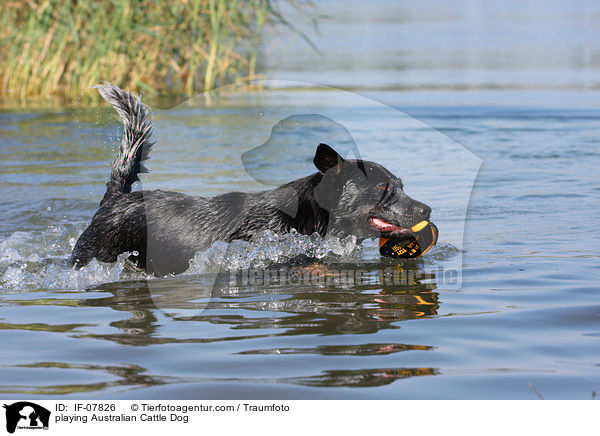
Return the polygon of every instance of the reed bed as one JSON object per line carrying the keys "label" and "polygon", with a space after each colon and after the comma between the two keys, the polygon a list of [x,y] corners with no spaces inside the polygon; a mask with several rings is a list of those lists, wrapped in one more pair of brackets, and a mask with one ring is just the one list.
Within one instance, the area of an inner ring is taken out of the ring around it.
{"label": "reed bed", "polygon": [[[129,89],[154,93],[183,93],[188,95],[245,79],[255,77],[259,45],[264,27],[270,24],[292,27],[273,7],[270,0],[5,0],[0,7],[0,98],[23,100],[36,97],[56,97],[71,101],[80,98],[81,93],[91,85],[107,80]],[[302,0],[287,0],[296,7],[302,7]]]}

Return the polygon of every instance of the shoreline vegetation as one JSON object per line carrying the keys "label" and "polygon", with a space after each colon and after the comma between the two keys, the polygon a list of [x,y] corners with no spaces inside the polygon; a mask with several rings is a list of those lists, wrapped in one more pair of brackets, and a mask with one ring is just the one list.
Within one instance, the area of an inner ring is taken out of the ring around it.
{"label": "shoreline vegetation", "polygon": [[[149,95],[170,94],[191,95],[226,85],[245,82],[261,77],[257,73],[258,54],[262,36],[267,26],[284,28],[296,32],[310,44],[306,36],[297,31],[275,8],[272,0],[9,0],[1,6],[0,27],[0,100],[2,106],[34,100],[54,99],[65,105],[82,100],[91,102],[98,101],[97,93],[84,93],[91,86],[106,80],[132,91]],[[298,10],[311,5],[308,0],[285,0]]]}

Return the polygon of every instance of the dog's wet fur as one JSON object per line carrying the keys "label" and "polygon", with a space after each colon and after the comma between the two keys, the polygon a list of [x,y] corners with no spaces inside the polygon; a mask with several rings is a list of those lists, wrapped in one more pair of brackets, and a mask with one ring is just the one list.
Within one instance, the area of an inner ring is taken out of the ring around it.
{"label": "dog's wet fur", "polygon": [[332,235],[339,238],[354,234],[359,242],[368,238],[375,238],[410,227],[428,218],[432,209],[404,194],[402,181],[378,163],[360,160],[344,159],[327,144],[318,144],[313,161],[318,172],[271,190],[253,193],[233,192],[209,198],[196,197],[169,191],[131,191],[132,185],[138,178],[138,174],[146,171],[142,162],[148,158],[151,147],[152,126],[147,109],[135,95],[106,82],[96,86],[100,93],[117,111],[124,126],[122,142],[117,156],[112,165],[112,170],[106,193],[90,224],[77,241],[69,261],[77,267],[82,267],[95,258],[103,262],[114,262],[120,254],[128,252],[132,261],[145,270],[158,276],[182,272],[188,269],[190,261],[198,251],[208,248],[216,241],[252,240],[268,229],[276,233],[289,232],[294,229],[301,234]]}

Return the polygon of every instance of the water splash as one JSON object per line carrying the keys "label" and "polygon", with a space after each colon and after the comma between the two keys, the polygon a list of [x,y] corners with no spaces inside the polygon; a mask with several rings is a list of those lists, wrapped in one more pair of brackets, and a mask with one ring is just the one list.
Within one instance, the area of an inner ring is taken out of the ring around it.
{"label": "water splash", "polygon": [[[129,253],[121,254],[115,263],[108,264],[94,260],[78,271],[69,265],[67,260],[76,242],[71,231],[61,226],[54,226],[44,231],[38,232],[15,232],[0,243],[0,289],[14,290],[37,289],[51,289],[76,290],[103,283],[130,280],[153,279],[154,277],[139,270],[128,260]],[[335,238],[323,238],[316,234],[309,236],[301,235],[294,231],[288,234],[280,235],[267,231],[254,242],[236,241],[232,243],[216,242],[208,249],[197,253],[190,263],[190,267],[185,274],[202,274],[218,272],[223,268],[233,270],[243,268],[259,268],[290,261],[300,256],[318,259],[331,257],[360,260],[361,249],[354,237],[348,237],[342,240]]]}
{"label": "water splash", "polygon": [[[0,290],[50,289],[77,290],[104,283],[131,280],[155,279],[137,268],[128,260],[129,253],[122,253],[114,263],[105,263],[94,260],[77,271],[66,262],[76,242],[77,230],[58,225],[50,227],[43,231],[15,232],[0,242]],[[267,230],[254,241],[216,242],[206,250],[200,251],[190,262],[190,266],[184,275],[213,274],[223,270],[257,269],[293,262],[299,259],[313,259],[325,263],[350,262],[355,264],[381,262],[376,242],[370,240],[361,245],[353,235],[345,238],[322,237],[317,234],[303,235],[294,230],[285,234],[277,234]],[[422,258],[427,263],[434,264],[456,254],[456,247],[441,242]]]}
{"label": "water splash", "polygon": [[206,251],[197,253],[190,263],[187,273],[192,274],[212,273],[217,272],[222,268],[230,270],[265,268],[273,265],[291,262],[301,257],[322,260],[329,260],[360,261],[362,249],[355,236],[351,236],[341,239],[333,237],[324,238],[317,234],[303,235],[294,230],[289,233],[277,234],[271,231],[265,231],[255,242],[237,241],[230,243],[217,242]]}
{"label": "water splash", "polygon": [[21,232],[15,232],[0,242],[0,289],[15,290],[40,289],[55,289],[70,290],[83,289],[95,284],[124,280],[144,278],[144,274],[135,269],[127,259],[128,253],[121,255],[115,263],[107,264],[94,260],[83,268],[76,270],[68,265],[67,260],[76,242],[74,232],[58,224],[43,231]]}

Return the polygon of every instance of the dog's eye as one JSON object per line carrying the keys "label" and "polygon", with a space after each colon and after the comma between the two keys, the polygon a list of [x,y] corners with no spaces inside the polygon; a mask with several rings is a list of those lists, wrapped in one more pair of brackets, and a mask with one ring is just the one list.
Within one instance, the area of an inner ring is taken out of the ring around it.
{"label": "dog's eye", "polygon": [[387,189],[388,185],[388,183],[385,183],[383,182],[378,184],[377,183],[376,187],[381,190],[385,191]]}

